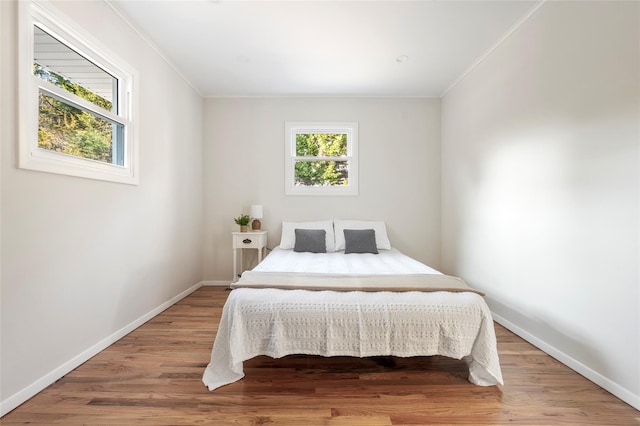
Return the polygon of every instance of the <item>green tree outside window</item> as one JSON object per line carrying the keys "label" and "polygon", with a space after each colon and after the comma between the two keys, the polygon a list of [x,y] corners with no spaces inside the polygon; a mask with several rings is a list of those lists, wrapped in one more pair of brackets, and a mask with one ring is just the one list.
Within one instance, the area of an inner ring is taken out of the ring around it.
{"label": "green tree outside window", "polygon": [[[347,152],[347,135],[342,133],[338,134],[332,133],[307,133],[303,134],[296,134],[296,157],[315,157],[309,159],[297,160],[295,164],[295,184],[307,186],[341,186],[348,185],[348,164],[346,160]],[[340,160],[340,157],[345,157],[345,160]],[[328,158],[323,161],[323,157]]]}
{"label": "green tree outside window", "polygon": [[[53,97],[39,92],[39,113],[38,146],[44,149],[108,163],[112,163],[113,123],[103,118],[67,104]],[[112,111],[112,103],[96,94],[56,73],[34,62],[33,74],[108,111]]]}

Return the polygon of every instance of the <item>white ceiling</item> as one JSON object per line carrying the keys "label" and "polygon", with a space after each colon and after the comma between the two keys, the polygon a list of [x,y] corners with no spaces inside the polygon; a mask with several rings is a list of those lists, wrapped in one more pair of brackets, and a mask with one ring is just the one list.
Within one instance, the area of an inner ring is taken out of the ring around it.
{"label": "white ceiling", "polygon": [[[240,96],[394,96],[439,97],[484,54],[495,45],[541,1],[272,1],[188,1],[158,1],[110,0],[111,4],[156,48],[201,95],[207,97]],[[396,61],[402,54],[409,57],[404,63]]]}

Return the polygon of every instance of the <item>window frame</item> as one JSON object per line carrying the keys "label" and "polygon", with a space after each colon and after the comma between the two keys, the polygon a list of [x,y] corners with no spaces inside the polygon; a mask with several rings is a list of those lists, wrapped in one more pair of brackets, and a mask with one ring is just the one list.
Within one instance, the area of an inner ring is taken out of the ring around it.
{"label": "window frame", "polygon": [[[138,142],[135,123],[137,116],[137,101],[134,83],[138,80],[136,71],[122,60],[100,44],[78,25],[48,3],[33,1],[19,2],[19,45],[18,70],[20,131],[18,141],[18,153],[17,164],[18,168],[80,177],[135,185],[139,184],[138,161]],[[39,119],[38,96],[41,91],[46,95],[53,97],[69,105],[123,126],[124,161],[122,165],[84,158],[38,147],[38,125]],[[117,110],[108,111],[33,74],[34,44],[34,26],[44,31],[118,80],[117,97]]]}
{"label": "window frame", "polygon": [[[285,195],[307,195],[330,196],[358,196],[358,122],[285,122]],[[295,186],[295,162],[300,161],[331,161],[333,160],[344,161],[348,162],[348,184],[343,186]],[[315,156],[296,156],[296,134],[309,134],[310,133],[347,133],[347,156],[338,158]]]}

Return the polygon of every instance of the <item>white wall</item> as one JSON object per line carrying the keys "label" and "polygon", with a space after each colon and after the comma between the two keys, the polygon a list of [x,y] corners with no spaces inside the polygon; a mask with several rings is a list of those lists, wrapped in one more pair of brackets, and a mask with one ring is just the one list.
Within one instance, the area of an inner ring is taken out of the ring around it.
{"label": "white wall", "polygon": [[484,291],[496,318],[632,405],[640,409],[640,366],[639,221],[640,61],[639,4],[635,2],[548,2],[462,81],[442,101],[442,252],[444,272],[460,275],[472,285]]}
{"label": "white wall", "polygon": [[134,186],[17,169],[15,165],[17,128],[16,60],[17,56],[16,24],[17,3],[1,1],[2,21],[0,27],[2,44],[1,155],[1,378],[0,389],[3,412],[12,408],[83,360],[121,330],[199,283],[202,275],[202,99],[127,25],[103,2],[55,2],[56,6],[139,71],[139,99],[140,185]]}
{"label": "white wall", "polygon": [[[356,218],[386,221],[391,243],[402,251],[437,268],[440,263],[440,99],[318,98],[244,98],[239,99],[206,99],[204,110],[204,158],[205,220],[204,277],[208,280],[230,280],[232,276],[231,232],[239,230],[232,219],[242,212],[248,212],[250,204],[262,204],[264,208],[263,228],[270,231],[268,247],[279,244],[282,220],[296,221],[339,218]],[[359,196],[316,197],[284,195],[284,121],[357,121],[359,125]]]}

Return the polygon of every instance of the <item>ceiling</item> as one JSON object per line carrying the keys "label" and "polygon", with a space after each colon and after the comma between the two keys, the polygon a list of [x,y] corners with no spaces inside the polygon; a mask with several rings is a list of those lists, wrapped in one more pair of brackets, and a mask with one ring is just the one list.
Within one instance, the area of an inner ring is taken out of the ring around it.
{"label": "ceiling", "polygon": [[384,96],[439,97],[525,17],[540,1],[235,1],[188,1],[160,1],[108,0],[164,57],[203,97],[248,96]]}

